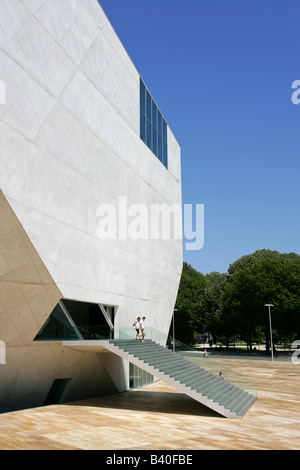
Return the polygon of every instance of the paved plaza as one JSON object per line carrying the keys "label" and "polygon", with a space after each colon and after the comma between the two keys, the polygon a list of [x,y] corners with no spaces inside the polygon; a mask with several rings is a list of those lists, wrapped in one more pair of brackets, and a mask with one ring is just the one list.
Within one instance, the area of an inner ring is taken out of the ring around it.
{"label": "paved plaza", "polygon": [[241,374],[257,384],[258,399],[243,419],[225,419],[161,381],[140,389],[116,395],[96,398],[75,403],[33,409],[0,415],[0,450],[29,450],[270,450],[300,450],[300,365],[285,361],[279,361],[272,364],[270,360],[222,357],[218,359],[218,364],[223,366],[225,377],[229,370]]}

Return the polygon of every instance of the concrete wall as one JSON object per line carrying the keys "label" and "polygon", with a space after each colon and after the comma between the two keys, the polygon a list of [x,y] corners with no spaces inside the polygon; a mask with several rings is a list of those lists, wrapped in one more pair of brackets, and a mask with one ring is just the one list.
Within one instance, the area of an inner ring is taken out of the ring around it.
{"label": "concrete wall", "polygon": [[[6,83],[6,104],[0,106],[0,188],[13,213],[35,251],[39,263],[48,274],[56,301],[58,297],[117,306],[116,328],[129,327],[137,315],[145,315],[149,325],[167,332],[169,327],[179,284],[182,265],[182,242],[178,240],[128,240],[102,241],[97,236],[97,209],[100,204],[111,203],[117,208],[120,196],[127,196],[129,205],[135,203],[145,204],[149,211],[152,204],[181,204],[180,148],[170,129],[168,129],[169,153],[169,170],[165,168],[139,138],[139,75],[104,13],[96,0],[1,0],[0,5],[0,79]],[[40,304],[38,321],[30,322],[26,348],[38,332],[43,319],[52,311]],[[0,278],[1,295],[7,296],[5,279]],[[18,325],[28,320],[25,310],[20,315]],[[8,246],[3,243],[4,257]],[[52,367],[50,357],[46,366]],[[5,223],[1,211],[1,224]]]}
{"label": "concrete wall", "polygon": [[[1,191],[0,192],[0,334],[6,349],[6,364],[0,364],[0,413],[21,408],[43,405],[54,380],[64,378],[72,379],[65,398],[68,401],[90,396],[113,393],[127,389],[127,371],[120,359],[110,354],[86,354],[67,348],[63,348],[61,342],[33,342],[36,335],[62,296],[46,268]],[[118,378],[114,376],[114,370],[118,370]]]}

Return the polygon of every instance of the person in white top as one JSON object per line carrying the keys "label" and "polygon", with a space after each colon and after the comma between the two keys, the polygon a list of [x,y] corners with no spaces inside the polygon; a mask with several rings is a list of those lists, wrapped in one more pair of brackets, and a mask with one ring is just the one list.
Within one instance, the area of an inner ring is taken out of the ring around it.
{"label": "person in white top", "polygon": [[140,333],[139,335],[140,325],[140,317],[137,317],[137,319],[134,324],[135,325],[133,325],[136,331],[136,335],[135,339],[140,339]]}
{"label": "person in white top", "polygon": [[144,341],[144,338],[146,334],[144,322],[146,320],[146,316],[145,318],[144,316],[140,322],[141,336],[140,340],[143,341]]}

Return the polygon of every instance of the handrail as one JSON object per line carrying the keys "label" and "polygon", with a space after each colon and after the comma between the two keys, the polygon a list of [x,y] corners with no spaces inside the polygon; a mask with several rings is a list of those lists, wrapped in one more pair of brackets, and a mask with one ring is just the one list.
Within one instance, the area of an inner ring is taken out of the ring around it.
{"label": "handrail", "polygon": [[[146,335],[145,334],[145,339],[150,339],[159,344],[165,347],[168,338],[168,334],[160,331],[152,327],[147,327],[146,325],[145,329]],[[117,339],[132,339],[132,340],[136,338],[136,331],[134,327],[133,326],[131,327],[123,327],[118,329],[114,328],[114,338]]]}

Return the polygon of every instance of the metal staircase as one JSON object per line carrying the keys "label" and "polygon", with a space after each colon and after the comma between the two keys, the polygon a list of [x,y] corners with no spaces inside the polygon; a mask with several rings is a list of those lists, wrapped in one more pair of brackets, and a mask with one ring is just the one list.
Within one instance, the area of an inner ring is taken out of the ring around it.
{"label": "metal staircase", "polygon": [[182,392],[227,418],[242,418],[254,403],[256,399],[255,396],[228,382],[220,379],[219,377],[176,353],[169,350],[157,343],[151,340],[147,340],[143,342],[131,339],[112,339],[106,342],[105,347],[112,352],[118,355],[161,380],[173,386]]}

